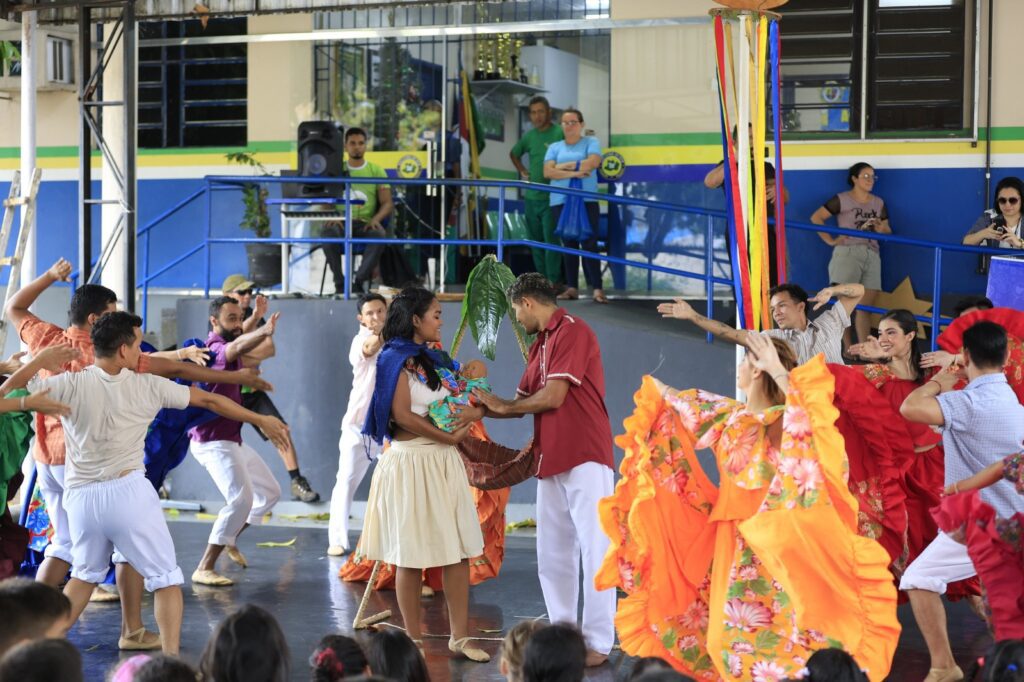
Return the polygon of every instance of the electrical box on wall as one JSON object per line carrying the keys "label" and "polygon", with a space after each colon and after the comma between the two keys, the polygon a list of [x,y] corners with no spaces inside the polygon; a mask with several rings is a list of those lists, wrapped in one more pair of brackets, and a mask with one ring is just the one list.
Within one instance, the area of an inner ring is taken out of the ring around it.
{"label": "electrical box on wall", "polygon": [[539,82],[531,83],[543,89],[552,107],[559,110],[578,105],[579,91],[579,57],[574,54],[545,45],[523,46],[521,53],[521,60],[526,73],[532,77],[536,68]]}

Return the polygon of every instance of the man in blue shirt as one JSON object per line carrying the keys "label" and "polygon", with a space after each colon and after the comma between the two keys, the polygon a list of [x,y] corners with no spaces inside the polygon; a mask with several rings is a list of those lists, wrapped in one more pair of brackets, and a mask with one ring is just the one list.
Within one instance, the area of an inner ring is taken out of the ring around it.
{"label": "man in blue shirt", "polygon": [[[901,414],[910,421],[941,427],[945,457],[945,481],[947,485],[971,476],[1010,454],[1021,451],[1024,440],[1024,407],[1018,401],[1003,372],[1007,351],[1007,331],[993,322],[981,321],[964,332],[964,372],[970,383],[961,391],[952,390],[961,373],[953,371],[942,371],[910,394],[901,407]],[[907,568],[900,582],[900,589],[907,592],[916,620],[929,649],[931,668],[925,682],[953,682],[965,678],[952,656],[941,597],[948,583],[973,577],[976,573],[965,546],[942,532]],[[1017,494],[1012,484],[1002,481],[981,491],[981,497],[1005,519],[1024,510],[1024,498]]]}

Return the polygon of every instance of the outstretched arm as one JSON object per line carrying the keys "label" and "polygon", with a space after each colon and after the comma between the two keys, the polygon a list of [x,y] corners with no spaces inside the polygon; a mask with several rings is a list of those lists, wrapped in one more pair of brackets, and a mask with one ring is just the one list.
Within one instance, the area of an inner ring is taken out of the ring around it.
{"label": "outstretched arm", "polygon": [[958,379],[958,374],[947,370],[940,372],[910,393],[900,407],[900,414],[909,421],[936,426],[941,426],[945,424],[945,418],[937,397],[941,393],[952,389]]}
{"label": "outstretched arm", "polygon": [[829,302],[834,296],[838,301],[844,308],[848,316],[853,312],[857,305],[863,297],[865,292],[864,286],[858,283],[852,283],[848,284],[840,284],[820,290],[815,296],[808,300],[815,303],[814,310],[818,309]]}
{"label": "outstretched arm", "polygon": [[246,409],[237,403],[224,396],[202,390],[196,387],[190,387],[190,405],[207,409],[229,419],[249,423],[258,428],[279,448],[289,448],[288,433],[288,426],[275,417],[266,415],[261,415]]}
{"label": "outstretched arm", "polygon": [[969,491],[990,486],[999,481],[1003,476],[1004,465],[1003,461],[999,461],[982,470],[982,471],[972,476],[954,483],[944,489],[944,495],[951,495]]}
{"label": "outstretched arm", "polygon": [[30,315],[29,309],[42,292],[58,281],[67,281],[71,271],[71,265],[66,259],[60,258],[54,265],[32,282],[18,290],[9,301],[6,308],[6,316],[16,328],[20,327],[22,322]]}
{"label": "outstretched arm", "polygon": [[736,329],[723,323],[706,317],[696,312],[687,302],[680,298],[676,298],[672,303],[663,303],[658,305],[658,311],[663,317],[690,321],[705,331],[712,333],[716,337],[726,340],[738,345],[747,345],[747,340],[750,335],[749,331]]}
{"label": "outstretched arm", "polygon": [[272,391],[273,387],[270,383],[264,380],[253,370],[226,371],[212,369],[186,362],[168,360],[148,355],[149,372],[155,375],[173,379],[179,378],[195,382],[229,384],[236,384],[250,387],[257,390]]}
{"label": "outstretched arm", "polygon": [[32,378],[41,370],[45,369],[52,372],[58,372],[63,365],[76,359],[80,356],[80,352],[68,345],[49,346],[41,351],[29,362],[23,365],[0,386],[0,395],[6,395],[14,390],[25,387]]}

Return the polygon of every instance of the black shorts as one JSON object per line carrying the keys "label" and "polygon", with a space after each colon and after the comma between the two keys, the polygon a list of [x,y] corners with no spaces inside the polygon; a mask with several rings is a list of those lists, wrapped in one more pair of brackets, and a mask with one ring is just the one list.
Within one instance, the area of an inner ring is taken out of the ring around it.
{"label": "black shorts", "polygon": [[[242,406],[247,409],[261,415],[273,416],[279,419],[283,422],[285,421],[267,393],[263,391],[242,392]],[[265,441],[269,440],[267,436],[258,428],[254,427],[261,438]]]}

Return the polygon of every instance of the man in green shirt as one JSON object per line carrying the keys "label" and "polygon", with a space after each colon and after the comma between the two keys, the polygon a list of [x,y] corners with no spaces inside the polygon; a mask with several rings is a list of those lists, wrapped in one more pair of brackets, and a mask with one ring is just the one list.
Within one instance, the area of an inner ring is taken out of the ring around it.
{"label": "man in green shirt", "polygon": [[[544,96],[536,96],[529,101],[529,116],[533,128],[518,141],[510,152],[510,158],[523,180],[536,183],[550,184],[543,172],[545,155],[549,145],[564,139],[561,127],[552,124],[550,104]],[[556,227],[551,210],[549,192],[530,189],[525,192],[525,214],[528,233],[531,240],[560,246],[560,241],[554,233]],[[532,249],[535,268],[551,282],[560,283],[565,282],[562,273],[562,255],[558,252],[540,249]],[[521,159],[524,154],[529,154],[529,170],[524,166]]]}
{"label": "man in green shirt", "polygon": [[[393,212],[394,206],[389,185],[359,184],[352,186],[353,191],[365,194],[365,204],[352,206],[352,237],[379,238],[387,235],[383,222]],[[348,173],[351,177],[367,178],[374,177],[386,178],[387,174],[381,167],[365,159],[367,134],[362,128],[352,127],[346,130],[344,138]],[[366,284],[371,281],[386,244],[378,243],[366,245],[361,264],[355,274],[353,289],[357,293],[365,290]],[[339,293],[345,290],[342,267],[342,245],[337,243],[323,244],[324,254],[335,280],[335,291]],[[344,226],[340,223],[326,223],[322,232],[323,236],[341,237],[344,233]]]}

